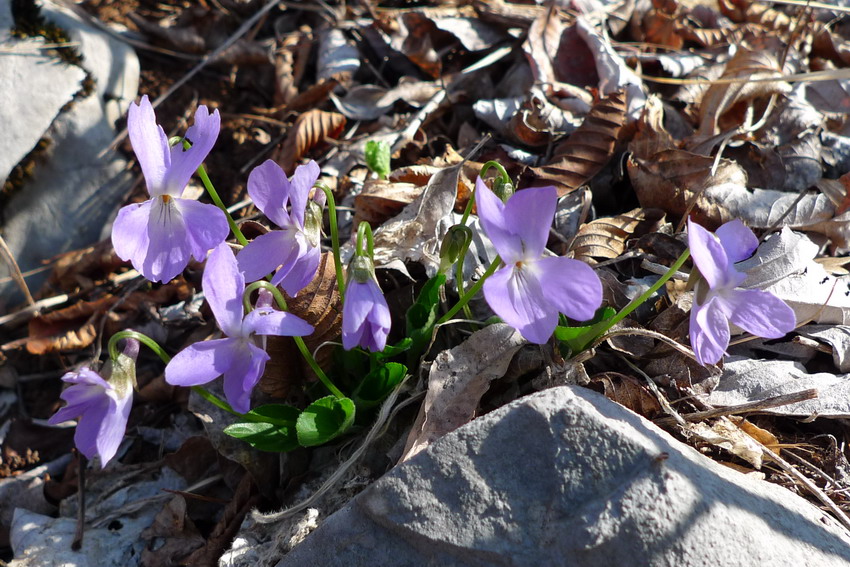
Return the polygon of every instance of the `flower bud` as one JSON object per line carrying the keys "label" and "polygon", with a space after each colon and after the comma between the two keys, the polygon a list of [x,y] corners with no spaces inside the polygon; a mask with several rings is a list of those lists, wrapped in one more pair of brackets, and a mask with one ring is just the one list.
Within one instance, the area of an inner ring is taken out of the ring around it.
{"label": "flower bud", "polygon": [[512,196],[515,191],[514,185],[511,181],[507,181],[501,177],[497,177],[493,184],[493,191],[499,198],[502,202],[506,202]]}
{"label": "flower bud", "polygon": [[348,277],[349,281],[355,281],[359,283],[364,283],[370,280],[377,280],[375,273],[373,261],[366,256],[357,255],[350,261],[348,272]]}
{"label": "flower bud", "polygon": [[320,243],[322,224],[322,217],[323,209],[321,205],[314,200],[309,200],[305,209],[304,224],[304,233],[309,243],[313,247],[318,247]]}
{"label": "flower bud", "polygon": [[440,268],[440,272],[445,273],[451,265],[457,262],[464,253],[472,239],[472,230],[467,226],[458,224],[450,227],[449,228],[441,243],[440,254],[441,261]]}
{"label": "flower bud", "polygon": [[140,349],[140,345],[139,341],[133,338],[126,338],[123,350],[115,360],[111,360],[111,365],[104,369],[104,377],[113,387],[118,397],[123,398],[131,394],[137,384],[136,377],[136,362]]}

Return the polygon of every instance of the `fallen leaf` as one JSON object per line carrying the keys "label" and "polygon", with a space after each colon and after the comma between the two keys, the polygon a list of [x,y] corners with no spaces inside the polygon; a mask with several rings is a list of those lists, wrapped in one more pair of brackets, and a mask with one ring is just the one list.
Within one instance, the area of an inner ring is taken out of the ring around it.
{"label": "fallen leaf", "polygon": [[597,263],[596,258],[612,259],[621,255],[625,250],[626,241],[631,238],[639,237],[649,232],[654,232],[664,217],[664,213],[659,209],[642,209],[638,208],[614,217],[607,217],[598,219],[584,225],[580,228],[570,248],[572,257],[593,265]]}
{"label": "fallen leaf", "polygon": [[489,387],[491,381],[504,375],[514,355],[526,342],[518,331],[505,324],[494,324],[474,333],[464,342],[455,348],[439,353],[430,367],[427,392],[414,425],[409,434],[400,462],[407,460],[424,449],[434,441],[473,419],[480,400]]}
{"label": "fallen leaf", "polygon": [[334,139],[339,137],[346,123],[345,117],[341,114],[314,109],[306,112],[298,117],[279,152],[277,161],[286,172],[292,170],[297,161],[308,152],[315,147],[329,139]]}
{"label": "fallen leaf", "polygon": [[528,168],[538,180],[554,184],[558,188],[559,196],[563,196],[585,183],[605,166],[613,155],[620,132],[624,125],[626,109],[625,99],[622,93],[616,92],[596,103],[580,127],[564,141],[557,145],[548,164],[537,168]]}

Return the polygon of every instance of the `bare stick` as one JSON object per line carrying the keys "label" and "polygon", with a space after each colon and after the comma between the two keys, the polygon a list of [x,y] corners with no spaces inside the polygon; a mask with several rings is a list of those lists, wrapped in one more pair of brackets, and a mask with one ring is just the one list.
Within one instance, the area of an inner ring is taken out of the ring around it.
{"label": "bare stick", "polygon": [[[681,416],[685,421],[692,422],[697,422],[713,418],[752,412],[772,408],[779,407],[819,397],[817,389],[808,389],[799,392],[767,398],[765,399],[738,405],[686,414]],[[661,418],[653,421],[658,425],[666,425],[674,422],[669,418]]]}
{"label": "bare stick", "polygon": [[72,550],[77,551],[81,549],[83,541],[85,526],[85,509],[86,505],[85,494],[85,472],[87,464],[87,458],[77,450],[78,464],[78,510],[76,528],[74,538],[71,545]]}
{"label": "bare stick", "polygon": [[4,238],[0,234],[0,252],[4,256],[12,274],[12,277],[25,296],[27,303],[31,306],[35,304],[35,302],[26,283],[19,266],[7,245]]}

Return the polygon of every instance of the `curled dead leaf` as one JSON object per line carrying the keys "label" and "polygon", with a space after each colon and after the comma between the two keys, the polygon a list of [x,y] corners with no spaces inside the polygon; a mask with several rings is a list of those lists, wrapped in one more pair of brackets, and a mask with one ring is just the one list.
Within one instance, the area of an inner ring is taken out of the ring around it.
{"label": "curled dead leaf", "polygon": [[625,250],[626,240],[657,230],[659,223],[663,221],[665,214],[661,209],[644,209],[638,208],[615,217],[600,218],[584,225],[580,228],[570,248],[573,258],[578,259],[593,265],[597,263],[597,258],[612,259],[621,255]]}
{"label": "curled dead leaf", "polygon": [[375,228],[390,218],[400,213],[403,208],[414,200],[422,191],[422,187],[409,183],[391,182],[383,180],[370,179],[365,182],[362,192],[355,197],[354,202],[355,215],[353,221],[353,226],[359,226],[360,221],[367,221]]}
{"label": "curled dead leaf", "polygon": [[[294,298],[286,297],[290,312],[300,317],[315,327],[314,332],[303,339],[311,353],[324,342],[337,340],[341,331],[342,309],[338,291],[333,256],[329,251],[322,255],[316,276],[311,283]],[[299,353],[292,339],[288,337],[272,337],[268,337],[267,350],[271,358],[268,362],[263,376],[259,384],[261,391],[278,398],[286,398],[294,386],[302,383],[305,377],[313,377],[312,372]],[[317,360],[322,369],[329,369],[331,361],[332,349],[326,348],[319,351]]]}
{"label": "curled dead leaf", "polygon": [[555,147],[553,156],[547,165],[529,169],[535,178],[535,183],[546,182],[556,186],[561,197],[585,183],[603,168],[613,156],[617,141],[626,119],[626,106],[625,97],[622,92],[614,92],[595,104],[582,125],[564,141]]}
{"label": "curled dead leaf", "polygon": [[338,138],[346,124],[346,119],[342,114],[314,109],[306,112],[299,116],[289,133],[287,138],[280,150],[277,161],[285,171],[291,171],[296,162],[308,152],[326,140]]}
{"label": "curled dead leaf", "polygon": [[639,414],[648,419],[652,419],[660,414],[662,409],[658,400],[641,381],[632,376],[616,372],[604,372],[591,377],[591,383],[602,389],[603,394],[608,398]]}

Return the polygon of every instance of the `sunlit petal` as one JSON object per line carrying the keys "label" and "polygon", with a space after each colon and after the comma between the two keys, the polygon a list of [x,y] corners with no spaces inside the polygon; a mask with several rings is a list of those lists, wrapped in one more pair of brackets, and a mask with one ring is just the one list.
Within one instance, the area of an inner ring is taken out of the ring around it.
{"label": "sunlit petal", "polygon": [[245,280],[238,267],[237,262],[227,243],[222,243],[213,250],[207,261],[202,280],[204,294],[222,331],[228,336],[241,336],[242,320],[244,312],[243,303],[243,295],[245,288]]}
{"label": "sunlit petal", "polygon": [[536,275],[515,266],[507,266],[497,271],[485,281],[483,288],[486,300],[495,313],[507,323],[517,329],[529,341],[541,344],[548,341],[557,325],[558,315],[557,308],[549,302]]}

